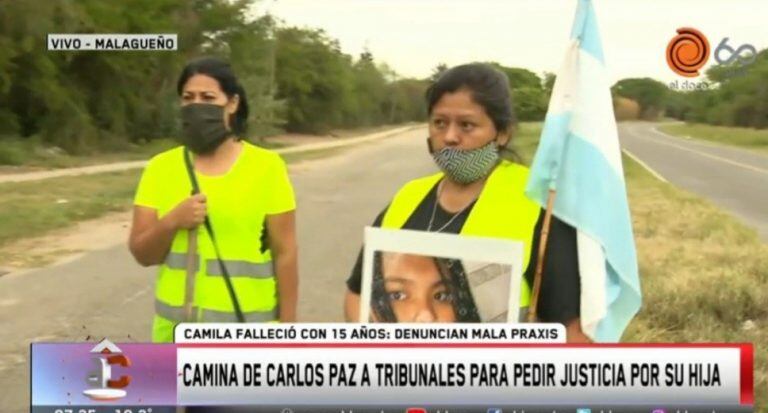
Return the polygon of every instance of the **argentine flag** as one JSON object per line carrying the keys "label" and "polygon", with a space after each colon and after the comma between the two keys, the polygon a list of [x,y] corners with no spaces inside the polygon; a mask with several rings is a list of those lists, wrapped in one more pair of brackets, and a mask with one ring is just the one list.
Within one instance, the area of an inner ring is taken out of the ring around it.
{"label": "argentine flag", "polygon": [[581,282],[580,313],[582,330],[596,342],[617,342],[630,321],[640,308],[641,294],[634,241],[623,172],[620,149],[609,84],[597,23],[591,0],[579,0],[568,49],[562,66],[556,78],[539,145],[534,158],[526,190],[526,195],[546,208],[549,190],[555,190],[554,215],[577,229],[578,260]]}

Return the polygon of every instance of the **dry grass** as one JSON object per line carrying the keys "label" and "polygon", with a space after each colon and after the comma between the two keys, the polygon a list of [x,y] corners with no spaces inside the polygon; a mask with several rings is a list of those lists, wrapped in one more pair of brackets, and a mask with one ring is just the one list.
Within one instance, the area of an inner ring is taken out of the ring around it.
{"label": "dry grass", "polygon": [[700,198],[655,180],[638,165],[624,158],[643,290],[643,307],[624,336],[625,341],[640,342],[749,342],[755,344],[755,382],[756,400],[755,411],[768,408],[768,399],[765,391],[768,387],[768,352],[764,347],[768,340],[768,246],[760,241],[756,232]]}
{"label": "dry grass", "polygon": [[69,226],[76,222],[95,218],[110,212],[123,211],[130,207],[133,196],[141,171],[137,170],[92,175],[64,177],[31,182],[11,183],[0,184],[0,191],[3,195],[0,201],[0,245],[23,238],[42,235],[52,230]]}
{"label": "dry grass", "polygon": [[[643,307],[622,338],[628,342],[747,342],[755,344],[755,412],[768,411],[768,352],[765,347],[768,343],[768,246],[760,241],[756,232],[702,198],[657,180],[637,163],[625,157],[623,161],[637,249],[643,294]],[[531,161],[540,130],[540,124],[522,124],[516,137],[516,146],[526,162]]]}
{"label": "dry grass", "polygon": [[[71,230],[79,222],[92,220],[112,213],[130,210],[135,190],[141,173],[140,168],[127,171],[46,179],[38,181],[14,183],[0,183],[0,225],[0,269],[25,268],[41,266],[51,263],[59,256],[69,254],[80,249],[64,249],[53,251],[48,248],[28,249],[20,248],[25,244],[24,240],[45,241],[39,237],[48,235],[58,230]],[[324,158],[341,153],[350,147],[342,147],[300,153],[286,154],[283,158],[289,163]]]}

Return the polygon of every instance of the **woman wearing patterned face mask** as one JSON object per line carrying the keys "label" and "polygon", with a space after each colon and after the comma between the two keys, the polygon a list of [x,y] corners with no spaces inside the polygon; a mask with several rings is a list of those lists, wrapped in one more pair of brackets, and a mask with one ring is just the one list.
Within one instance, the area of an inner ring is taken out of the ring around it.
{"label": "woman wearing patterned face mask", "polygon": [[[426,97],[429,120],[428,148],[441,173],[411,181],[398,191],[389,205],[374,221],[374,226],[512,239],[523,242],[525,275],[521,289],[520,306],[525,312],[528,307],[543,215],[541,209],[523,195],[528,173],[527,167],[501,158],[514,133],[515,123],[507,76],[485,64],[467,64],[447,70],[427,90]],[[575,232],[573,228],[553,217],[549,237],[538,309],[539,321],[562,323],[566,326],[568,341],[581,342],[588,340],[579,327],[579,296],[580,292]],[[345,300],[345,314],[348,321],[355,321],[358,316],[362,258],[360,254],[347,283],[348,290]]]}
{"label": "woman wearing patterned face mask", "polygon": [[153,342],[173,342],[173,326],[182,321],[218,322],[247,321],[295,321],[297,294],[297,252],[295,230],[295,199],[284,161],[275,153],[255,146],[243,140],[248,113],[245,93],[227,63],[215,58],[203,58],[189,63],[182,72],[177,84],[180,100],[181,132],[180,140],[183,145],[160,154],[150,160],[143,174],[135,196],[133,221],[129,243],[130,250],[140,265],[160,265],[156,285]]}

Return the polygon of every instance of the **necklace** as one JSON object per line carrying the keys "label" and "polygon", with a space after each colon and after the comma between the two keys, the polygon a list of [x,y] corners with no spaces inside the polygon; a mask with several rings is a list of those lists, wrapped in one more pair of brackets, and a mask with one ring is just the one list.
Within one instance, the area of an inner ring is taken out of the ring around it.
{"label": "necklace", "polygon": [[[432,231],[432,226],[434,222],[437,206],[439,202],[439,198],[442,192],[443,184],[442,179],[438,185],[436,197],[433,206],[430,219],[428,224],[427,231],[428,232]],[[473,204],[473,202],[471,202],[459,211],[454,214],[444,225],[434,231],[435,232],[441,232],[446,228],[460,215],[467,210],[467,208]]]}

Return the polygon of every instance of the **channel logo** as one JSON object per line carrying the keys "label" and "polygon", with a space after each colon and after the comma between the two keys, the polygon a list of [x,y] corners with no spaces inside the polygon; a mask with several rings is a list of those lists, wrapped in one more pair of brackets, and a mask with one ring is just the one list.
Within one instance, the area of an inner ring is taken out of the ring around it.
{"label": "channel logo", "polygon": [[666,58],[668,66],[677,74],[687,77],[696,77],[700,75],[700,69],[708,62],[711,53],[719,65],[743,67],[755,61],[757,57],[757,50],[752,44],[743,44],[735,49],[728,44],[729,37],[723,38],[712,53],[710,49],[710,44],[708,39],[703,33],[696,29],[687,27],[677,29],[677,35],[673,37],[667,45]]}
{"label": "channel logo", "polygon": [[678,35],[672,38],[668,44],[666,52],[666,57],[669,67],[676,73],[682,76],[689,77],[695,77],[700,75],[699,70],[707,63],[710,53],[710,46],[707,37],[699,31],[693,28],[686,27],[677,29]]}
{"label": "channel logo", "polygon": [[83,394],[93,400],[100,401],[109,401],[121,399],[127,395],[127,391],[122,390],[130,384],[131,377],[127,375],[123,375],[116,379],[112,379],[112,366],[130,367],[131,363],[129,358],[114,344],[105,338],[91,350],[92,360],[96,366],[96,370],[89,373],[86,379],[86,383],[93,387],[83,391]]}

